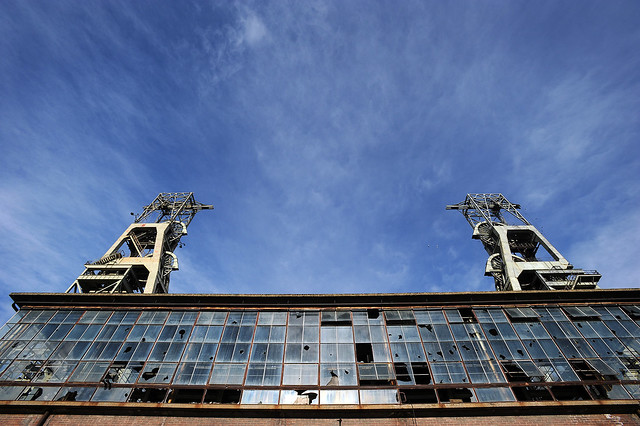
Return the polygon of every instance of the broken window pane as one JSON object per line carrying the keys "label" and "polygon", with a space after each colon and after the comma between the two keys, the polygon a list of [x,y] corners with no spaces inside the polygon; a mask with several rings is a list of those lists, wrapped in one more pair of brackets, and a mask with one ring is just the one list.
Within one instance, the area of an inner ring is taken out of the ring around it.
{"label": "broken window pane", "polygon": [[54,383],[56,382],[61,383],[65,382],[78,363],[74,361],[48,361],[43,366],[38,373],[34,380],[36,382],[49,382]]}
{"label": "broken window pane", "polygon": [[407,325],[416,324],[416,320],[412,310],[385,310],[384,313],[386,320],[386,325]]}
{"label": "broken window pane", "polygon": [[319,357],[319,345],[312,343],[309,344],[305,343],[289,343],[286,345],[285,358],[285,363],[318,363]]}
{"label": "broken window pane", "polygon": [[591,397],[584,387],[585,386],[573,385],[567,386],[552,386],[551,390],[556,399],[560,401],[590,400],[592,399]]}
{"label": "broken window pane", "polygon": [[469,380],[461,362],[439,362],[437,363],[432,363],[431,367],[433,375],[434,383],[439,384],[469,383]]}
{"label": "broken window pane", "polygon": [[204,391],[203,389],[171,389],[167,395],[166,400],[167,403],[197,404],[202,402]]}
{"label": "broken window pane", "polygon": [[137,362],[128,363],[126,362],[114,362],[108,370],[102,381],[107,386],[111,386],[112,383],[134,383],[138,377],[142,368],[141,367],[141,363]]}
{"label": "broken window pane", "polygon": [[374,386],[378,385],[387,386],[395,384],[395,376],[390,364],[383,363],[385,364],[358,364],[358,370],[360,378],[360,386]]}
{"label": "broken window pane", "polygon": [[318,390],[282,390],[280,397],[280,404],[308,405],[318,405]]}
{"label": "broken window pane", "polygon": [[241,395],[241,391],[237,389],[211,389],[206,392],[204,399],[204,403],[209,404],[236,404],[240,402]]}
{"label": "broken window pane", "polygon": [[472,389],[466,388],[446,388],[444,389],[438,389],[437,392],[440,402],[445,403],[478,402]]}
{"label": "broken window pane", "polygon": [[321,314],[321,325],[339,325],[350,326],[352,323],[351,318],[350,311],[323,311]]}
{"label": "broken window pane", "polygon": [[51,401],[59,390],[59,387],[39,387],[36,386],[32,387],[27,387],[18,395],[17,400],[28,401],[34,401],[38,400],[43,401]]}
{"label": "broken window pane", "polygon": [[544,375],[532,361],[502,361],[501,364],[507,379],[510,382],[538,382],[543,380]]}
{"label": "broken window pane", "polygon": [[164,402],[167,392],[167,388],[135,388],[132,392],[129,398],[129,402],[139,402],[160,403]]}
{"label": "broken window pane", "polygon": [[353,386],[357,385],[357,378],[355,368],[355,364],[326,364],[324,363],[320,365],[320,386]]}
{"label": "broken window pane", "polygon": [[534,362],[543,375],[543,380],[548,382],[567,381],[579,381],[578,377],[565,359],[539,359]]}
{"label": "broken window pane", "polygon": [[512,389],[518,401],[548,401],[553,400],[552,396],[547,388],[542,386],[528,386],[526,387],[513,387]]}
{"label": "broken window pane", "polygon": [[91,397],[95,390],[95,387],[62,387],[53,400],[60,401],[88,401]]}
{"label": "broken window pane", "polygon": [[439,403],[434,389],[402,389],[399,394],[401,399],[401,403],[416,404]]}
{"label": "broken window pane", "polygon": [[217,343],[219,342],[222,334],[222,326],[195,326],[193,330],[189,339],[190,342]]}
{"label": "broken window pane", "polygon": [[176,369],[177,365],[176,363],[158,363],[148,362],[145,366],[143,371],[138,381],[140,383],[169,383],[171,380]]}

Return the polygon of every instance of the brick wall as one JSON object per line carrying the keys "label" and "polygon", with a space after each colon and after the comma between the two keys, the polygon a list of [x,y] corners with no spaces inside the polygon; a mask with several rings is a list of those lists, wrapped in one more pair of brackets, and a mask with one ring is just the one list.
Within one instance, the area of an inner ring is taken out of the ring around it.
{"label": "brick wall", "polygon": [[[445,426],[454,425],[493,426],[532,426],[543,425],[547,426],[562,425],[640,425],[640,419],[637,415],[627,414],[559,415],[537,416],[498,416],[476,417],[433,417],[385,419],[381,418],[352,419],[320,419],[276,418],[272,419],[258,418],[154,417],[150,416],[68,415],[56,414],[48,417],[45,424],[50,426],[59,425],[89,425],[94,426],[137,425],[151,426],[156,425],[170,426],[175,425],[207,425],[252,426],[264,425],[271,426],[371,426],[385,425],[402,426],[439,425]],[[5,426],[19,426],[36,425],[41,415],[0,414],[0,425]]]}

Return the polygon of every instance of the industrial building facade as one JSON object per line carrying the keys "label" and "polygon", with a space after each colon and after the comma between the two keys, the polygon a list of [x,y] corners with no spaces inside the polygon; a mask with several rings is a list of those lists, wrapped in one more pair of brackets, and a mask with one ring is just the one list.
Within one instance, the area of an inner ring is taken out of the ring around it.
{"label": "industrial building facade", "polygon": [[[86,263],[84,271],[64,293],[12,293],[16,314],[0,331],[0,424],[111,424],[116,421],[137,424],[321,424],[424,424],[435,423],[534,424],[640,424],[640,289],[599,290],[600,273],[574,268],[502,194],[468,194],[464,201],[446,208],[461,211],[489,255],[484,274],[493,277],[497,292],[327,295],[255,295],[169,294],[170,273],[178,268],[177,249],[193,217],[200,211],[214,209],[186,193],[159,193],[101,258]],[[518,224],[511,224],[505,219],[510,214]]]}
{"label": "industrial building facade", "polygon": [[136,294],[12,294],[19,311],[2,330],[0,345],[0,412],[23,416],[44,413],[54,425],[55,416],[72,413],[85,415],[129,413],[178,416],[225,416],[232,409],[250,409],[242,415],[273,418],[380,417],[416,418],[456,413],[461,416],[536,414],[606,414],[629,415],[636,422],[640,389],[640,290],[597,290],[353,295],[214,295]]}

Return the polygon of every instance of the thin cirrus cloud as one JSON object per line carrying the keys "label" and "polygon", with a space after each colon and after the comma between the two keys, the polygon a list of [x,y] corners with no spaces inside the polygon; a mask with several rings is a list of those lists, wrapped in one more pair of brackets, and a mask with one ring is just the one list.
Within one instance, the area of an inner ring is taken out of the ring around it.
{"label": "thin cirrus cloud", "polygon": [[292,293],[492,290],[492,280],[483,276],[485,255],[461,215],[443,210],[470,192],[501,192],[525,207],[525,213],[576,266],[604,270],[603,287],[633,286],[629,256],[638,242],[626,229],[636,229],[640,163],[637,145],[640,90],[636,75],[638,59],[629,53],[640,40],[636,2],[445,3],[434,1],[394,4],[362,2],[228,2],[164,4],[160,7],[133,2],[13,2],[0,3],[0,146],[0,197],[3,204],[0,247],[5,261],[0,276],[0,290],[5,296],[12,291],[64,291],[82,269],[82,262],[101,256],[140,208],[161,191],[194,191],[198,199],[217,207],[196,217],[179,255],[181,270],[172,275],[172,292]]}

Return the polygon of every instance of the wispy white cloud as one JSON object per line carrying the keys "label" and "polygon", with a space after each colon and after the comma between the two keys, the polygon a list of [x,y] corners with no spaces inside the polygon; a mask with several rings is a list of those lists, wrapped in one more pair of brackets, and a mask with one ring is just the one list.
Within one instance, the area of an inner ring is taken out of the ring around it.
{"label": "wispy white cloud", "polygon": [[[491,289],[491,279],[482,277],[485,255],[480,245],[470,239],[470,230],[460,215],[444,211],[444,205],[460,201],[467,192],[500,191],[529,208],[535,221],[578,267],[591,267],[588,247],[602,259],[604,247],[614,246],[622,254],[611,261],[620,277],[633,268],[626,256],[637,243],[631,236],[610,242],[613,231],[635,228],[636,219],[622,214],[638,208],[638,109],[637,60],[624,52],[638,40],[638,28],[602,23],[603,13],[612,22],[620,12],[605,6],[596,17],[588,7],[567,17],[563,7],[550,4],[535,6],[408,2],[398,5],[322,2],[181,4],[179,8],[157,8],[138,3],[0,3],[0,89],[5,94],[0,102],[0,194],[3,204],[1,249],[10,266],[0,271],[1,291],[15,290],[16,276],[25,290],[62,290],[82,269],[82,261],[102,254],[141,207],[161,191],[193,190],[202,201],[215,203],[217,209],[196,219],[180,253],[181,270],[172,276],[173,291],[264,292],[291,293]],[[581,226],[602,230],[594,238],[576,239]],[[543,37],[545,27],[555,38]]]}
{"label": "wispy white cloud", "polygon": [[633,212],[625,212],[614,221],[589,229],[585,229],[570,248],[569,252],[570,258],[576,265],[586,269],[597,269],[603,276],[599,285],[604,288],[635,288],[639,285],[634,278],[634,274],[630,273],[636,264],[637,250],[640,245],[640,214],[634,210]]}

